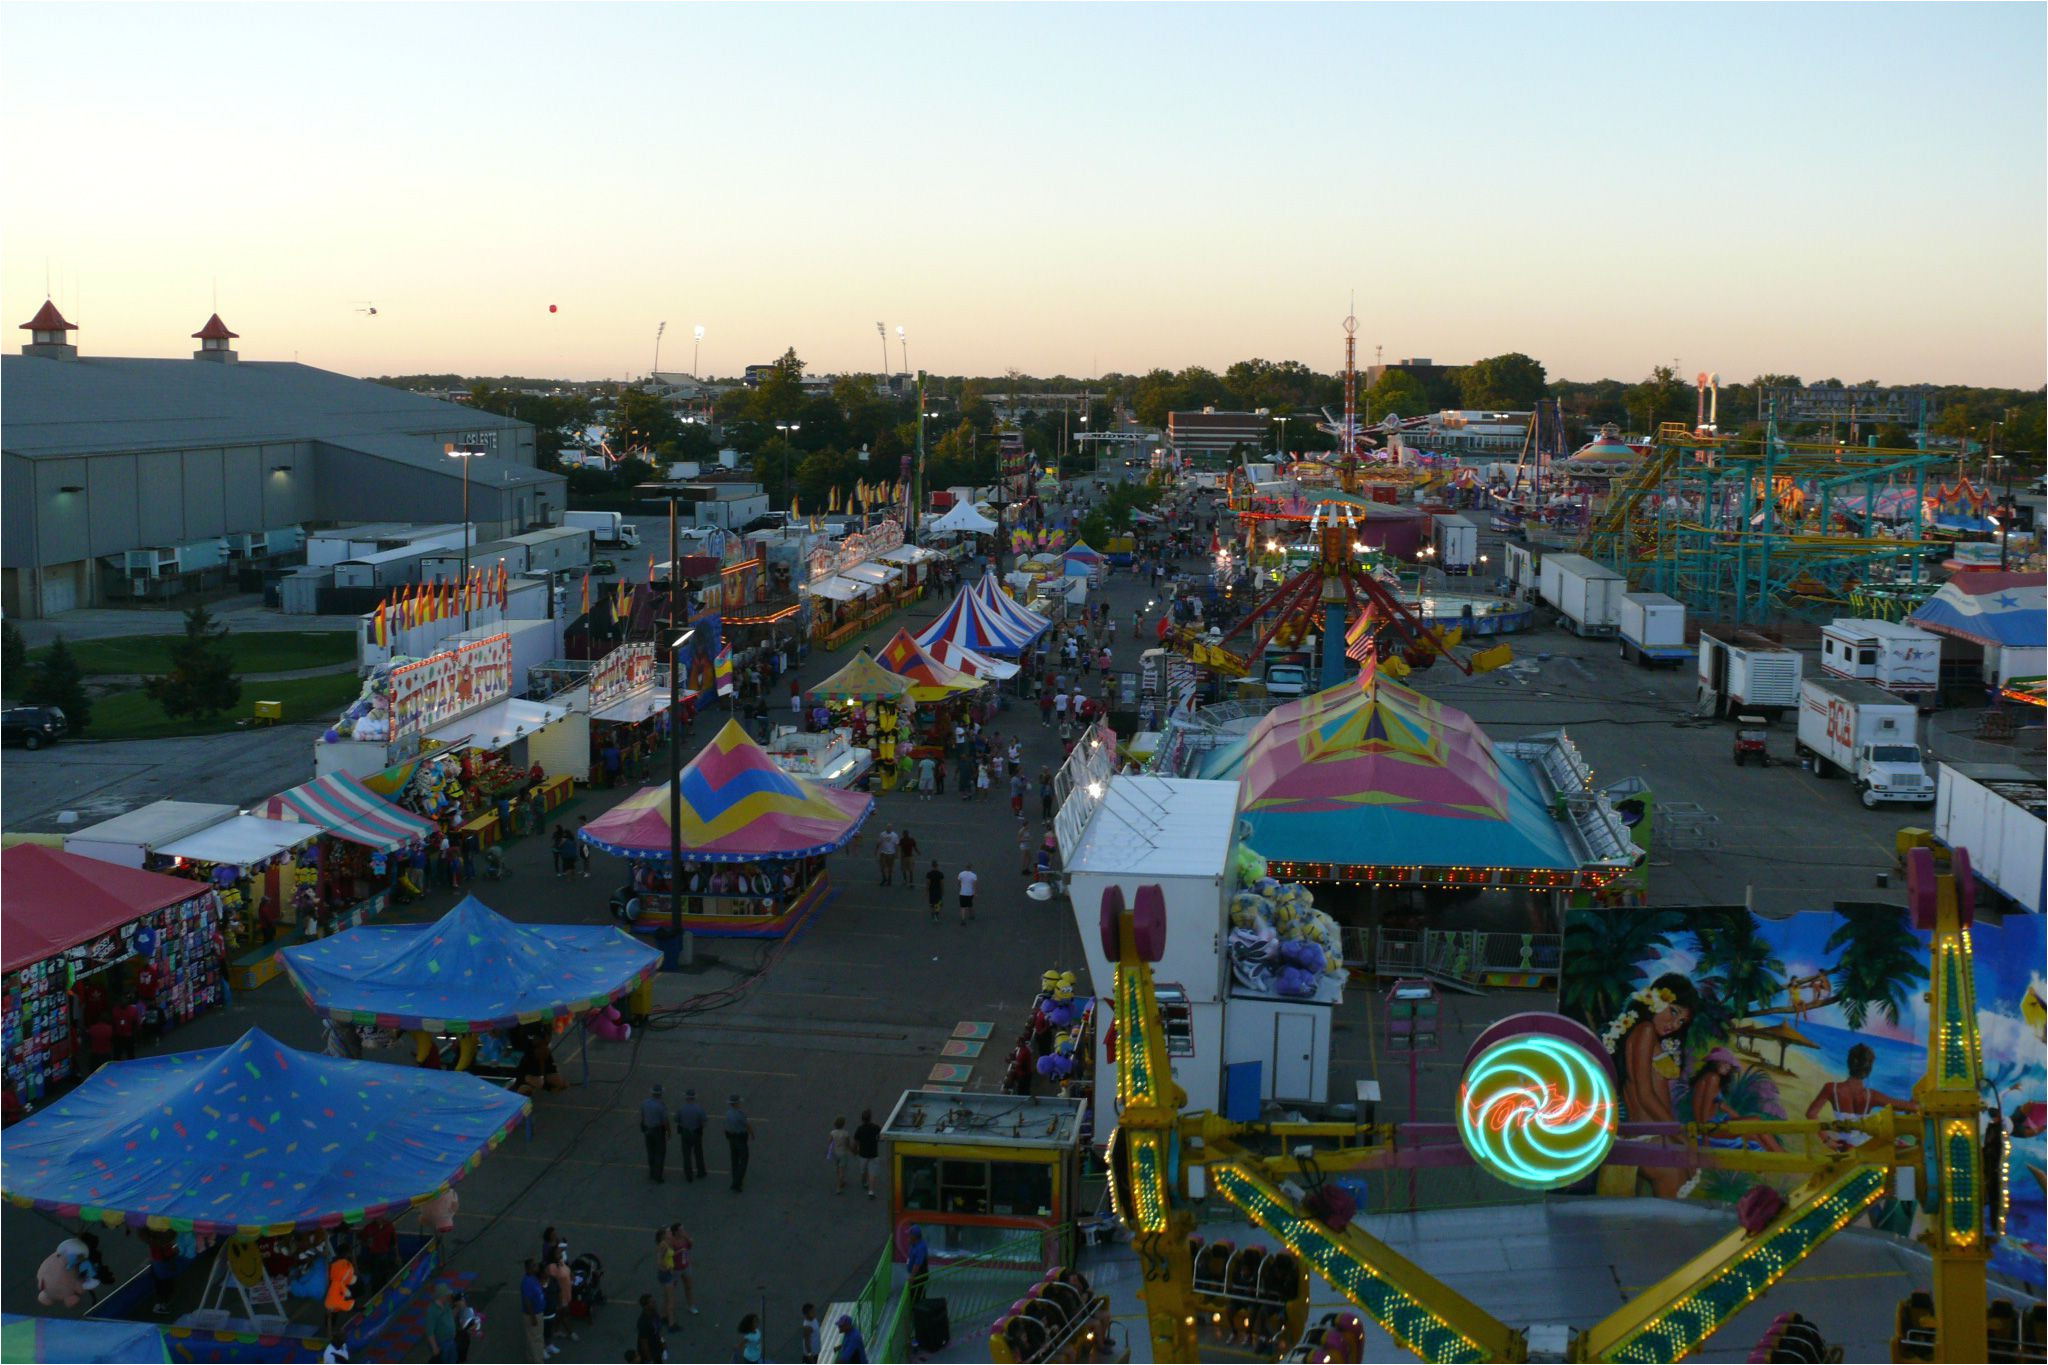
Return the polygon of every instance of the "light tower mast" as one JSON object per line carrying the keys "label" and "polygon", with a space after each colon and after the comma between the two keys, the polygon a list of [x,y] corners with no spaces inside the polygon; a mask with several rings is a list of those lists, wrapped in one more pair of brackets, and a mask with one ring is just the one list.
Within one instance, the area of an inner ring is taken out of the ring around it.
{"label": "light tower mast", "polygon": [[1345,343],[1345,369],[1343,437],[1340,450],[1340,459],[1352,455],[1356,448],[1356,403],[1357,393],[1355,363],[1357,321],[1355,311],[1344,319]]}

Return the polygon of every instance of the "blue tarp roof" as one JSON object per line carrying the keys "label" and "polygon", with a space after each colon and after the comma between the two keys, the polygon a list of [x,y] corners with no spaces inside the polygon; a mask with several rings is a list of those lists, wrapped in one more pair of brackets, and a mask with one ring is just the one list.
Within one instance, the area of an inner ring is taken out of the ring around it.
{"label": "blue tarp roof", "polygon": [[0,1154],[0,1186],[9,1200],[69,1218],[137,1226],[161,1217],[173,1228],[213,1233],[281,1232],[400,1212],[458,1180],[528,1112],[529,1101],[473,1075],[335,1058],[291,1049],[257,1029],[227,1047],[106,1064],[68,1096],[10,1128]]}
{"label": "blue tarp roof", "polygon": [[314,1008],[334,1017],[391,1028],[484,1031],[586,1011],[622,996],[657,969],[661,953],[612,926],[522,925],[505,919],[471,896],[434,923],[353,928],[327,939],[284,949],[279,956],[292,980]]}
{"label": "blue tarp roof", "polygon": [[0,1313],[0,1362],[65,1362],[77,1365],[134,1365],[138,1362],[167,1362],[169,1357],[160,1327],[152,1323],[52,1318]]}

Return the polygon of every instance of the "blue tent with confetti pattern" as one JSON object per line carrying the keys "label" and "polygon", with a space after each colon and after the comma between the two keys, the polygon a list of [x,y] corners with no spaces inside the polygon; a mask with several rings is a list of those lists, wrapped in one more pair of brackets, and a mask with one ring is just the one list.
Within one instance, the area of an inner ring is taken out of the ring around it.
{"label": "blue tent with confetti pattern", "polygon": [[468,1074],[337,1058],[292,1049],[257,1029],[226,1047],[106,1064],[69,1095],[10,1128],[0,1154],[0,1191],[9,1201],[73,1220],[228,1235],[239,1232],[272,1235],[401,1213],[460,1179],[528,1113],[530,1101]]}
{"label": "blue tent with confetti pattern", "polygon": [[107,1320],[49,1318],[8,1314],[0,1314],[0,1362],[66,1362],[72,1365],[138,1365],[169,1360],[162,1331],[157,1324]]}
{"label": "blue tent with confetti pattern", "polygon": [[441,1032],[484,1031],[549,1020],[598,1008],[630,992],[658,968],[660,952],[610,925],[522,925],[506,919],[470,896],[440,919],[432,923],[357,927],[326,939],[281,950],[280,960],[291,979],[315,1010],[341,1021],[387,1028]]}

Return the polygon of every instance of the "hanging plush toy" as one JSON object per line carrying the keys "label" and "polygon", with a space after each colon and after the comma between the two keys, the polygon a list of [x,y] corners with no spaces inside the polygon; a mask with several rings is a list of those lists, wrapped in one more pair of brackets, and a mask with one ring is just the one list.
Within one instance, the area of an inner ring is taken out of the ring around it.
{"label": "hanging plush toy", "polygon": [[630,1039],[632,1032],[631,1025],[626,1023],[616,1006],[608,1006],[601,1010],[593,1011],[586,1016],[586,1025],[595,1036],[605,1041],[624,1041]]}

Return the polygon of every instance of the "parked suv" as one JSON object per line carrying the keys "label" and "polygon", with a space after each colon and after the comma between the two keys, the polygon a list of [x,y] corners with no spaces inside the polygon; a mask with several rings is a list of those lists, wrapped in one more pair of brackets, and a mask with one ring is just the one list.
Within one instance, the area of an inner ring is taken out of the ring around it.
{"label": "parked suv", "polygon": [[61,709],[53,707],[20,706],[7,708],[0,716],[0,741],[33,750],[55,742],[68,731],[68,723]]}

